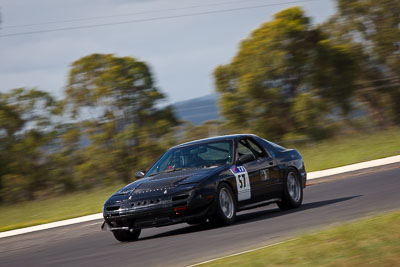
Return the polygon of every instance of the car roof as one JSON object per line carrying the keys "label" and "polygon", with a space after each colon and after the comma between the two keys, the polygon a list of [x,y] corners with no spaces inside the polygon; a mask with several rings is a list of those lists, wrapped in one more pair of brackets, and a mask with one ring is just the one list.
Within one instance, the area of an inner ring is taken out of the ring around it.
{"label": "car roof", "polygon": [[183,146],[200,143],[204,143],[218,141],[229,140],[233,140],[245,137],[249,137],[256,136],[253,134],[230,134],[232,135],[227,135],[211,137],[202,139],[195,140],[187,142],[177,145],[171,148],[183,147],[181,146]]}

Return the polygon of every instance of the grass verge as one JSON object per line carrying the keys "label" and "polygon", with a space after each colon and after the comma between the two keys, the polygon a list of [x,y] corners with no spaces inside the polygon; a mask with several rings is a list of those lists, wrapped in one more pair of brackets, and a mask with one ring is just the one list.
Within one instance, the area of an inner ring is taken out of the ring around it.
{"label": "grass verge", "polygon": [[400,260],[400,211],[392,213],[358,221],[313,234],[304,235],[295,240],[289,241],[273,246],[236,256],[229,257],[201,265],[209,267],[214,266],[395,266],[399,264]]}
{"label": "grass verge", "polygon": [[[317,143],[299,146],[295,146],[300,152],[305,160],[306,168],[308,172],[341,166],[354,163],[400,154],[400,128],[394,128],[386,131],[370,134],[342,137]],[[123,185],[114,185],[86,192],[79,192],[48,199],[0,206],[0,214],[2,214],[0,222],[0,232],[50,222],[82,216],[95,213],[101,212],[105,199]]]}
{"label": "grass verge", "polygon": [[10,205],[4,206],[6,205],[0,206],[0,212],[1,216],[0,225],[0,232],[14,229],[47,223],[101,212],[103,204],[108,197],[117,190],[123,186],[121,185],[114,185],[107,187],[84,192],[77,192],[43,200],[38,200]]}
{"label": "grass verge", "polygon": [[349,136],[344,136],[333,139],[311,144],[306,144],[295,147],[302,155],[308,172],[332,168],[372,160],[396,155],[400,155],[400,128],[392,128],[392,129],[371,134],[361,134]]}

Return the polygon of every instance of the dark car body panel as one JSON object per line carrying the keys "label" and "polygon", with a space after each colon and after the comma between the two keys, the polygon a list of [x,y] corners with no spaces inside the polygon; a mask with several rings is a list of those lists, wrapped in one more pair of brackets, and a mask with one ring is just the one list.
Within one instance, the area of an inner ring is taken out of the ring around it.
{"label": "dark car body panel", "polygon": [[237,145],[240,140],[251,140],[262,149],[263,156],[259,156],[254,160],[243,165],[247,172],[250,183],[251,197],[238,202],[239,186],[233,171],[239,166],[233,164],[207,168],[199,168],[161,173],[151,176],[147,174],[141,179],[137,180],[114,193],[104,204],[103,215],[106,223],[111,230],[132,229],[163,226],[176,223],[188,221],[198,218],[205,218],[214,212],[216,195],[220,183],[228,184],[234,194],[237,204],[238,211],[254,206],[276,202],[280,200],[282,196],[284,178],[289,168],[295,169],[301,177],[301,183],[304,189],[306,182],[306,173],[303,160],[300,154],[295,149],[286,149],[254,135],[229,135],[193,141],[176,146],[170,149],[179,148],[196,144],[226,140],[232,141],[234,145],[234,155],[233,162],[237,162],[238,156]]}

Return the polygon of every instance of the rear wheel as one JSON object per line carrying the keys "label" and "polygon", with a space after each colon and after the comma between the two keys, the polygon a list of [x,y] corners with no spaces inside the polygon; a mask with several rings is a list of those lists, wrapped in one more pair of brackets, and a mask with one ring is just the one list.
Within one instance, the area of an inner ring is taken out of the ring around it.
{"label": "rear wheel", "polygon": [[210,219],[211,222],[218,225],[228,225],[234,223],[236,216],[236,202],[232,191],[228,185],[224,184],[220,184],[218,188],[216,202],[216,210],[214,215]]}
{"label": "rear wheel", "polygon": [[293,169],[289,169],[284,181],[283,196],[282,201],[277,203],[280,209],[285,210],[294,208],[298,208],[302,203],[303,197],[303,189],[301,185],[300,178],[297,172]]}
{"label": "rear wheel", "polygon": [[120,230],[122,231],[114,231],[112,232],[114,236],[117,240],[121,242],[136,241],[138,238],[141,232],[141,229],[135,229],[131,231]]}

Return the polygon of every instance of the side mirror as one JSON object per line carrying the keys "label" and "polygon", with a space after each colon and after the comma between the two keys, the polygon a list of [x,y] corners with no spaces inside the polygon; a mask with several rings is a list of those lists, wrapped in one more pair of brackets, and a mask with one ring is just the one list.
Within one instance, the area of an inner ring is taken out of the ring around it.
{"label": "side mirror", "polygon": [[241,165],[252,161],[256,159],[255,158],[253,154],[247,154],[240,156],[237,160],[236,165]]}
{"label": "side mirror", "polygon": [[144,177],[146,173],[146,171],[144,170],[139,170],[141,171],[137,171],[135,174],[135,178],[139,179]]}

